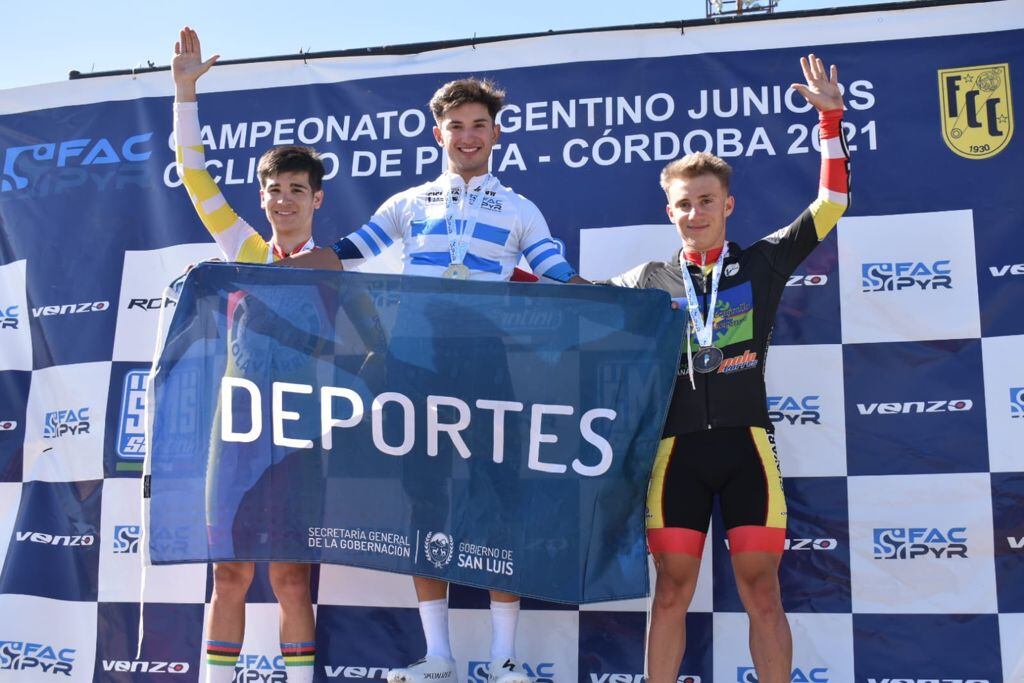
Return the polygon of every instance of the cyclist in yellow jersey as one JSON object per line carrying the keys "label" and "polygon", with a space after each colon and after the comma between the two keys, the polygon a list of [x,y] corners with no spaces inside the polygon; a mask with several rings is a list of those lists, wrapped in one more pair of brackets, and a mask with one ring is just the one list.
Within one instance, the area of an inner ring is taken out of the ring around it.
{"label": "cyclist in yellow jersey", "polygon": [[[228,260],[249,263],[269,263],[281,258],[313,249],[312,218],[323,202],[322,180],[325,168],[314,150],[306,147],[286,146],[273,148],[261,157],[258,167],[260,204],[271,226],[272,236],[269,242],[231,209],[206,167],[198,116],[196,81],[214,65],[219,54],[203,61],[197,32],[185,26],[180,33],[171,66],[175,85],[174,122],[178,171],[199,216]],[[218,562],[213,565],[213,591],[206,634],[207,664],[207,683],[227,683],[233,680],[244,634],[246,594],[254,574],[253,562]],[[271,562],[269,568],[270,583],[280,606],[281,650],[290,683],[312,683],[315,648],[315,630],[310,588],[310,564]]]}

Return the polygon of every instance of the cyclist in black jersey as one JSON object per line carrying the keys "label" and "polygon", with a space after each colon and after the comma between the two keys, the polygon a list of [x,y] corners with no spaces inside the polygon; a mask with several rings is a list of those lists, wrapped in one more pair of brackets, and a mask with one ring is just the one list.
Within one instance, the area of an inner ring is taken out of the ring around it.
{"label": "cyclist in black jersey", "polygon": [[647,512],[648,542],[655,559],[657,577],[649,639],[648,671],[650,683],[676,682],[685,647],[685,615],[695,589],[714,497],[719,497],[739,593],[750,620],[750,649],[759,682],[790,683],[793,644],[780,596],[778,568],[785,542],[786,506],[766,401],[764,366],[776,310],[789,275],[832,229],[848,205],[848,156],[842,133],[842,98],[835,65],[827,73],[821,60],[812,55],[800,60],[806,83],[791,86],[819,111],[822,161],[818,198],[790,224],[745,248],[725,240],[726,221],[736,202],[729,194],[730,166],[707,152],[692,154],[669,164],[660,175],[669,217],[678,228],[683,245],[669,263],[649,262],[608,281],[619,286],[659,288],[669,292],[688,313],[690,324],[677,382],[651,479]]}

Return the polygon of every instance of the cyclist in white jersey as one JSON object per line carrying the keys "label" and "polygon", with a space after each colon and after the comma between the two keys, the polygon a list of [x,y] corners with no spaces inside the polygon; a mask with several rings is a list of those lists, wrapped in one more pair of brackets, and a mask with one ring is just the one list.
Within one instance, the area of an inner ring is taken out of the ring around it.
{"label": "cyclist in white jersey", "polygon": [[[501,134],[495,118],[502,105],[504,93],[488,81],[469,78],[446,83],[434,95],[429,104],[435,119],[434,137],[447,154],[448,168],[439,178],[390,197],[360,229],[322,250],[290,257],[285,265],[333,269],[355,266],[377,255],[396,241],[402,241],[404,274],[479,280],[509,280],[520,257],[524,256],[535,274],[555,281],[585,283],[562,256],[539,209],[532,202],[501,184],[488,170],[491,149]],[[424,658],[405,668],[390,671],[388,683],[457,682],[448,629],[447,582],[417,575],[414,580],[427,648]],[[489,680],[498,683],[528,683],[531,679],[516,662],[514,647],[519,607],[518,596],[491,590],[492,641]]]}

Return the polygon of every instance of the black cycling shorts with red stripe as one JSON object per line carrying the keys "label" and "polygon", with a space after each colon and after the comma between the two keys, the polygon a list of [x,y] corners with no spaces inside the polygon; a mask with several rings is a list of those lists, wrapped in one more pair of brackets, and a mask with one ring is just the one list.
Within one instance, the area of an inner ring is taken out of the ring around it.
{"label": "black cycling shorts with red stripe", "polygon": [[785,541],[786,507],[773,435],[760,427],[739,427],[707,430],[664,439],[658,452],[648,496],[647,524],[649,545],[652,552],[676,552],[700,557],[711,518],[714,497],[718,497],[731,553],[756,551],[782,553]]}

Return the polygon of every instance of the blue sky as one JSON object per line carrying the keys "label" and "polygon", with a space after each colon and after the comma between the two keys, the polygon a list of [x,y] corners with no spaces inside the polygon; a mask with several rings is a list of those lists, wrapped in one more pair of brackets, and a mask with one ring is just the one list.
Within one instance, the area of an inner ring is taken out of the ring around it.
{"label": "blue sky", "polygon": [[[4,5],[5,34],[0,46],[0,89],[66,80],[71,69],[83,72],[128,69],[151,61],[158,65],[168,65],[178,29],[187,23],[199,31],[205,53],[219,52],[225,60],[297,53],[300,49],[313,52],[463,38],[668,21],[704,17],[704,0],[636,0],[625,2],[599,2],[576,0],[520,0],[516,2],[464,3],[449,4],[391,0],[356,2],[349,0],[303,0],[284,2],[221,0],[100,0],[89,4],[78,0],[19,0]],[[879,3],[871,0],[779,0],[778,12]]]}

